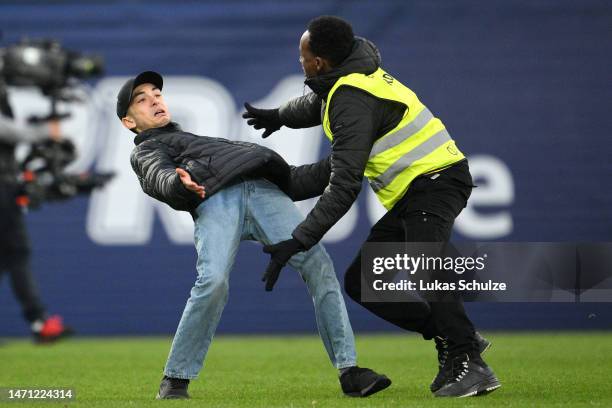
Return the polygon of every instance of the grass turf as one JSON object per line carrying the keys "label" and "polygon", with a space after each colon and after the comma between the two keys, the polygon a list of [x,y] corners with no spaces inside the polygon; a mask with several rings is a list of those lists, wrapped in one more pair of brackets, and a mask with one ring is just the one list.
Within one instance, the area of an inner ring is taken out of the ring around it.
{"label": "grass turf", "polygon": [[390,388],[367,399],[356,399],[342,396],[339,388],[336,371],[332,369],[319,339],[314,336],[276,337],[217,337],[213,343],[200,378],[190,384],[191,401],[154,401],[171,338],[77,338],[49,346],[37,346],[28,341],[7,339],[0,347],[0,387],[73,387],[76,391],[77,401],[58,403],[47,402],[15,403],[0,402],[0,406],[137,407],[151,406],[156,407],[387,407],[537,407],[612,406],[612,333],[484,333],[494,344],[485,356],[504,386],[488,396],[463,399],[434,399],[428,390],[429,383],[436,372],[435,354],[432,342],[425,342],[416,336],[388,335],[358,335],[357,340],[359,364],[387,374],[394,381]]}

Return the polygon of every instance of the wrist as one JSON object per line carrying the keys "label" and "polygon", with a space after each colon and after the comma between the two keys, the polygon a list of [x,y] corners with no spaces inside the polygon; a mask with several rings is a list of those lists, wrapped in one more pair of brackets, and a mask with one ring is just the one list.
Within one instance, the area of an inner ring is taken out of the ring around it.
{"label": "wrist", "polygon": [[276,109],[275,108],[277,123],[281,126],[287,126],[286,115],[286,110],[285,105],[283,105]]}
{"label": "wrist", "polygon": [[300,243],[303,249],[301,250],[305,251],[309,250],[315,245],[318,243],[318,240],[311,239],[299,229],[299,225],[298,228],[295,229],[292,234],[292,238],[296,240],[296,241]]}
{"label": "wrist", "polygon": [[304,244],[294,237],[292,236],[291,240],[290,238],[291,244],[293,249],[299,252],[307,250]]}
{"label": "wrist", "polygon": [[279,107],[275,109],[272,109],[270,113],[270,117],[274,123],[276,123],[279,127],[284,125],[283,124],[281,120]]}

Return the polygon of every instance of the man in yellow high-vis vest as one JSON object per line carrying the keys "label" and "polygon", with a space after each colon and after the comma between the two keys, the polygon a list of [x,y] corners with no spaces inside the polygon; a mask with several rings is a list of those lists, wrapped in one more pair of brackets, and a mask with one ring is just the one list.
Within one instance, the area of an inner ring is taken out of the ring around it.
{"label": "man in yellow high-vis vest", "polygon": [[[318,163],[293,168],[291,176],[292,191],[303,191],[303,196],[321,195],[315,206],[302,223],[292,232],[292,239],[265,247],[264,251],[271,254],[271,260],[264,276],[267,290],[271,290],[282,268],[294,254],[312,248],[349,209],[359,194],[364,176],[388,212],[372,227],[366,242],[445,242],[449,240],[454,220],[465,206],[473,185],[466,158],[458,148],[441,121],[424,105],[412,91],[380,67],[380,53],[370,41],[355,36],[349,23],[337,17],[323,16],[311,21],[300,41],[300,59],[306,78],[305,82],[313,92],[290,101],[277,109],[259,109],[247,104],[244,116],[250,126],[265,130],[263,137],[267,137],[282,126],[301,128],[322,125],[327,138],[331,141],[331,155]],[[434,395],[456,397],[485,394],[499,387],[500,383],[480,356],[491,344],[476,332],[458,295],[444,301],[400,302],[363,302],[361,295],[361,251],[345,274],[345,289],[351,298],[378,316],[404,329],[421,333],[425,339],[434,339],[438,350],[439,371],[430,388]]]}

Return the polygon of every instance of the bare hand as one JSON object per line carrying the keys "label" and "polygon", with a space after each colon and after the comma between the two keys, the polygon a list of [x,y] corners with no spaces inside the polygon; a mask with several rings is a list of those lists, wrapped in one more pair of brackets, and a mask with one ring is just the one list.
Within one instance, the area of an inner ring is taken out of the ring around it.
{"label": "bare hand", "polygon": [[184,170],[180,168],[176,168],[176,172],[179,176],[181,181],[187,190],[191,191],[198,195],[202,200],[205,196],[205,190],[203,186],[199,185],[191,179],[190,174]]}

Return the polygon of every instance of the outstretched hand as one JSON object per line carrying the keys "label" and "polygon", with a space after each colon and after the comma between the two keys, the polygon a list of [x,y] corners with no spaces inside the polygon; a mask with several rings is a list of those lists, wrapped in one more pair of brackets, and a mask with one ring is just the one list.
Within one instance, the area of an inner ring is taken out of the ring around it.
{"label": "outstretched hand", "polygon": [[271,255],[271,259],[265,272],[262,277],[262,281],[266,282],[265,290],[270,292],[273,288],[277,280],[282,269],[293,255],[305,250],[302,244],[292,237],[291,239],[283,241],[273,245],[268,245],[264,246],[263,251]]}
{"label": "outstretched hand", "polygon": [[190,174],[185,170],[180,168],[176,168],[176,172],[179,176],[182,183],[186,189],[196,194],[203,199],[205,196],[205,191],[204,187],[198,184],[192,180]]}
{"label": "outstretched hand", "polygon": [[264,128],[265,130],[261,138],[266,138],[276,131],[279,130],[282,125],[279,114],[279,109],[262,109],[254,107],[248,103],[244,104],[246,111],[242,115],[243,119],[247,119],[247,124],[258,130]]}

